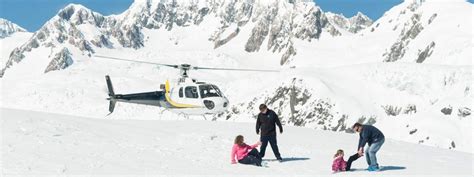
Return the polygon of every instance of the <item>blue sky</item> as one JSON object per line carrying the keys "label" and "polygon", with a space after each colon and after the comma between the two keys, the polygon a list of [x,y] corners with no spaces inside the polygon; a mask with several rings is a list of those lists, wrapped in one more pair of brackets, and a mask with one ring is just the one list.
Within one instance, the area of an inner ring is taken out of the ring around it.
{"label": "blue sky", "polygon": [[316,5],[320,6],[322,10],[326,12],[329,11],[335,13],[342,13],[344,16],[349,17],[356,15],[359,11],[363,13],[372,19],[375,20],[379,18],[388,10],[394,6],[400,4],[404,0],[314,0]]}
{"label": "blue sky", "polygon": [[[30,31],[35,31],[41,27],[44,23],[52,17],[62,8],[71,3],[81,4],[93,10],[105,15],[116,14],[122,12],[128,8],[133,1],[134,0],[0,0],[0,17],[14,22]],[[355,15],[359,11],[365,14],[375,20],[382,16],[385,11],[402,2],[402,0],[315,0],[317,5],[321,7],[325,11],[330,11],[336,13],[341,13],[348,17]],[[472,3],[474,0],[468,0]]]}

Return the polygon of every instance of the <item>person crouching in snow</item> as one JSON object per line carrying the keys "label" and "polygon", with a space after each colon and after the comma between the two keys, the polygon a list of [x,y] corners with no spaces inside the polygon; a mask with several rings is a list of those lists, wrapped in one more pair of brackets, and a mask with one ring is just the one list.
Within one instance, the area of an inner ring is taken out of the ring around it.
{"label": "person crouching in snow", "polygon": [[262,166],[262,159],[259,154],[258,150],[255,148],[262,144],[261,143],[260,141],[253,145],[248,145],[244,143],[244,138],[242,135],[238,135],[235,139],[231,154],[231,162],[232,164],[236,164],[236,158],[239,163],[244,164],[250,164],[258,166]]}
{"label": "person crouching in snow", "polygon": [[343,150],[339,149],[334,156],[334,160],[332,166],[332,168],[333,172],[350,171],[351,166],[352,162],[356,160],[360,157],[358,153],[354,154],[355,155],[350,156],[347,162],[344,159],[344,154]]}

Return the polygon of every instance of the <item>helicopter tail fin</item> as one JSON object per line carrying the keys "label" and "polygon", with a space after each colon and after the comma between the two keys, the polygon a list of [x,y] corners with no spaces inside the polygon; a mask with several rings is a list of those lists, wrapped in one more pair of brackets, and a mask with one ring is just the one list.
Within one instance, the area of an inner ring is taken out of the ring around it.
{"label": "helicopter tail fin", "polygon": [[116,103],[116,101],[114,100],[110,100],[109,103],[109,114],[111,114],[114,110]]}
{"label": "helicopter tail fin", "polygon": [[108,89],[108,95],[112,97],[115,96],[115,95],[112,84],[110,77],[108,75],[104,76],[106,77],[106,81]]}
{"label": "helicopter tail fin", "polygon": [[109,111],[110,113],[108,114],[111,114],[114,110],[116,104],[115,95],[113,88],[113,86],[110,78],[107,74],[105,77],[106,77],[106,81],[107,85],[109,98],[108,97],[109,103]]}

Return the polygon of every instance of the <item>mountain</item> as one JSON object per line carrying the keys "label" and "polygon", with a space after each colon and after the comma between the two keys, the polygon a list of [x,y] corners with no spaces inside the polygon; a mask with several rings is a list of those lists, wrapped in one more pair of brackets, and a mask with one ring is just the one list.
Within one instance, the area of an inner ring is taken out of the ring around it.
{"label": "mountain", "polygon": [[326,12],[325,14],[328,18],[331,24],[333,24],[340,28],[348,31],[352,33],[356,33],[372,25],[373,21],[368,17],[360,12],[358,12],[355,16],[348,18],[341,14],[335,14],[331,12]]}
{"label": "mountain", "polygon": [[26,30],[16,24],[13,23],[5,19],[1,18],[0,19],[0,39],[7,37],[14,33],[19,32],[27,32]]}
{"label": "mountain", "polygon": [[[225,175],[268,176],[308,176],[331,175],[332,155],[339,149],[346,151],[345,160],[355,152],[358,137],[350,134],[344,134],[299,127],[285,127],[284,133],[278,135],[278,143],[284,162],[275,162],[273,154],[269,148],[264,159],[268,166],[263,168],[239,164],[231,164],[230,154],[234,137],[240,134],[244,136],[246,143],[251,144],[259,140],[253,131],[254,123],[223,122],[212,122],[191,120],[183,121],[149,120],[109,120],[39,112],[9,109],[0,109],[2,125],[2,150],[9,153],[3,153],[0,167],[4,176],[45,174],[57,176],[67,176],[84,172],[89,176],[101,176],[109,174],[115,174],[139,176],[150,175],[158,176],[165,175],[186,176],[190,175],[215,176]],[[435,175],[467,177],[472,175],[471,165],[473,154],[417,145],[391,139],[387,139],[377,155],[379,163],[384,169],[376,175],[411,176],[431,176]],[[352,164],[353,171],[339,173],[347,176],[373,175],[366,171],[367,165],[363,156]],[[436,160],[426,160],[435,157]],[[203,162],[212,162],[212,165]]]}
{"label": "mountain", "polygon": [[[362,28],[353,33],[348,28],[336,23],[331,15],[312,3],[295,1],[166,1],[139,0],[134,2],[128,10],[118,15],[104,16],[81,5],[73,4],[62,9],[27,41],[12,52],[6,65],[2,71],[2,107],[18,108],[102,118],[107,114],[107,91],[103,75],[111,75],[117,93],[127,93],[157,90],[160,84],[176,78],[178,72],[170,69],[135,63],[125,63],[99,59],[93,55],[105,55],[153,62],[174,64],[187,63],[198,66],[215,67],[277,69],[282,71],[275,74],[245,72],[193,71],[190,76],[218,85],[231,102],[231,108],[223,114],[204,117],[210,120],[254,122],[258,104],[266,103],[280,115],[283,124],[332,131],[351,132],[350,127],[354,122],[373,124],[382,129],[388,138],[467,152],[472,152],[471,139],[458,135],[470,135],[472,130],[472,42],[471,24],[467,19],[471,13],[472,4],[464,1],[452,1],[448,3],[440,0],[406,1],[392,8],[370,26],[359,25],[369,21],[361,14],[351,18]],[[165,109],[135,105],[119,104],[109,119],[181,119],[180,115],[169,114]],[[203,117],[190,117],[190,119],[202,119]],[[446,129],[448,133],[437,130]]]}
{"label": "mountain", "polygon": [[[143,30],[149,29],[176,31],[172,29],[196,26],[204,28],[211,28],[212,33],[207,34],[207,40],[203,42],[218,48],[227,43],[237,36],[241,36],[246,39],[243,52],[258,52],[260,48],[265,46],[265,50],[281,55],[280,64],[287,63],[290,57],[295,55],[296,50],[293,46],[293,40],[307,40],[318,39],[324,32],[331,36],[336,36],[341,34],[328,20],[320,8],[311,3],[302,3],[279,1],[265,3],[258,1],[252,4],[245,1],[226,1],[218,2],[214,1],[181,3],[174,1],[135,1],[128,10],[118,16],[103,16],[80,5],[72,4],[59,11],[57,15],[49,21],[25,44],[14,51],[9,61],[2,71],[0,77],[15,63],[21,62],[27,53],[38,48],[48,48],[56,53],[63,51],[61,47],[66,47],[70,51],[72,47],[78,50],[84,55],[90,55],[94,53],[96,48],[114,48],[121,47],[137,49],[145,46],[145,37]],[[212,23],[210,27],[201,25],[205,18],[207,23]],[[242,29],[251,30],[249,34],[240,34]],[[47,60],[56,60],[50,57]]]}

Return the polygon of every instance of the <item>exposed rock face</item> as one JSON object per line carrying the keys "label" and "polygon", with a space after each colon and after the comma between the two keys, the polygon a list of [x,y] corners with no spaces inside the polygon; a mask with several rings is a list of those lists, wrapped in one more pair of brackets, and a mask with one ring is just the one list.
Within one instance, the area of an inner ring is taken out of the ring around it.
{"label": "exposed rock face", "polygon": [[415,39],[419,33],[423,30],[423,27],[420,22],[421,14],[414,14],[411,18],[411,20],[404,24],[404,26],[403,30],[402,30],[398,40],[390,47],[389,51],[386,52],[382,55],[385,57],[384,62],[392,62],[396,61],[400,59],[404,56],[406,49],[406,45],[407,47],[410,41],[410,40]]}
{"label": "exposed rock face", "polygon": [[265,19],[260,20],[254,28],[253,27],[252,33],[250,37],[245,46],[245,51],[250,52],[255,52],[259,50],[261,48],[260,47],[267,36],[269,32],[269,28],[268,23],[271,23],[267,20],[269,19],[263,18]]}
{"label": "exposed rock face", "polygon": [[293,47],[292,44],[282,56],[280,62],[281,65],[283,65],[289,62],[290,61],[290,57],[296,55],[296,51]]}
{"label": "exposed rock face", "polygon": [[420,49],[417,60],[416,61],[417,63],[421,63],[425,61],[425,59],[429,57],[433,52],[434,49],[433,49],[435,46],[435,42],[431,42],[422,52]]}
{"label": "exposed rock face", "polygon": [[417,109],[416,105],[410,104],[409,104],[404,108],[401,106],[387,105],[383,105],[382,107],[387,115],[390,116],[397,116],[401,114],[401,113],[406,114],[415,114],[417,113]]}
{"label": "exposed rock face", "polygon": [[70,53],[67,48],[63,48],[60,52],[56,53],[55,55],[49,64],[46,68],[44,72],[46,73],[51,71],[64,69],[73,64],[73,61]]}
{"label": "exposed rock face", "polygon": [[471,109],[467,107],[461,107],[463,108],[459,108],[458,111],[458,116],[461,117],[466,117],[470,115],[471,115]]}
{"label": "exposed rock face", "polygon": [[435,13],[429,18],[428,23],[429,24],[431,24],[437,16],[437,13]]}
{"label": "exposed rock face", "polygon": [[451,115],[452,111],[452,107],[450,106],[447,107],[443,108],[442,107],[441,112],[446,115]]}
{"label": "exposed rock face", "polygon": [[[231,40],[239,34],[240,30],[239,28],[236,28],[234,32],[233,32],[229,35],[223,39],[219,40],[215,40],[214,44],[214,48],[217,48],[225,44]],[[220,34],[219,34],[218,38],[220,38]]]}

